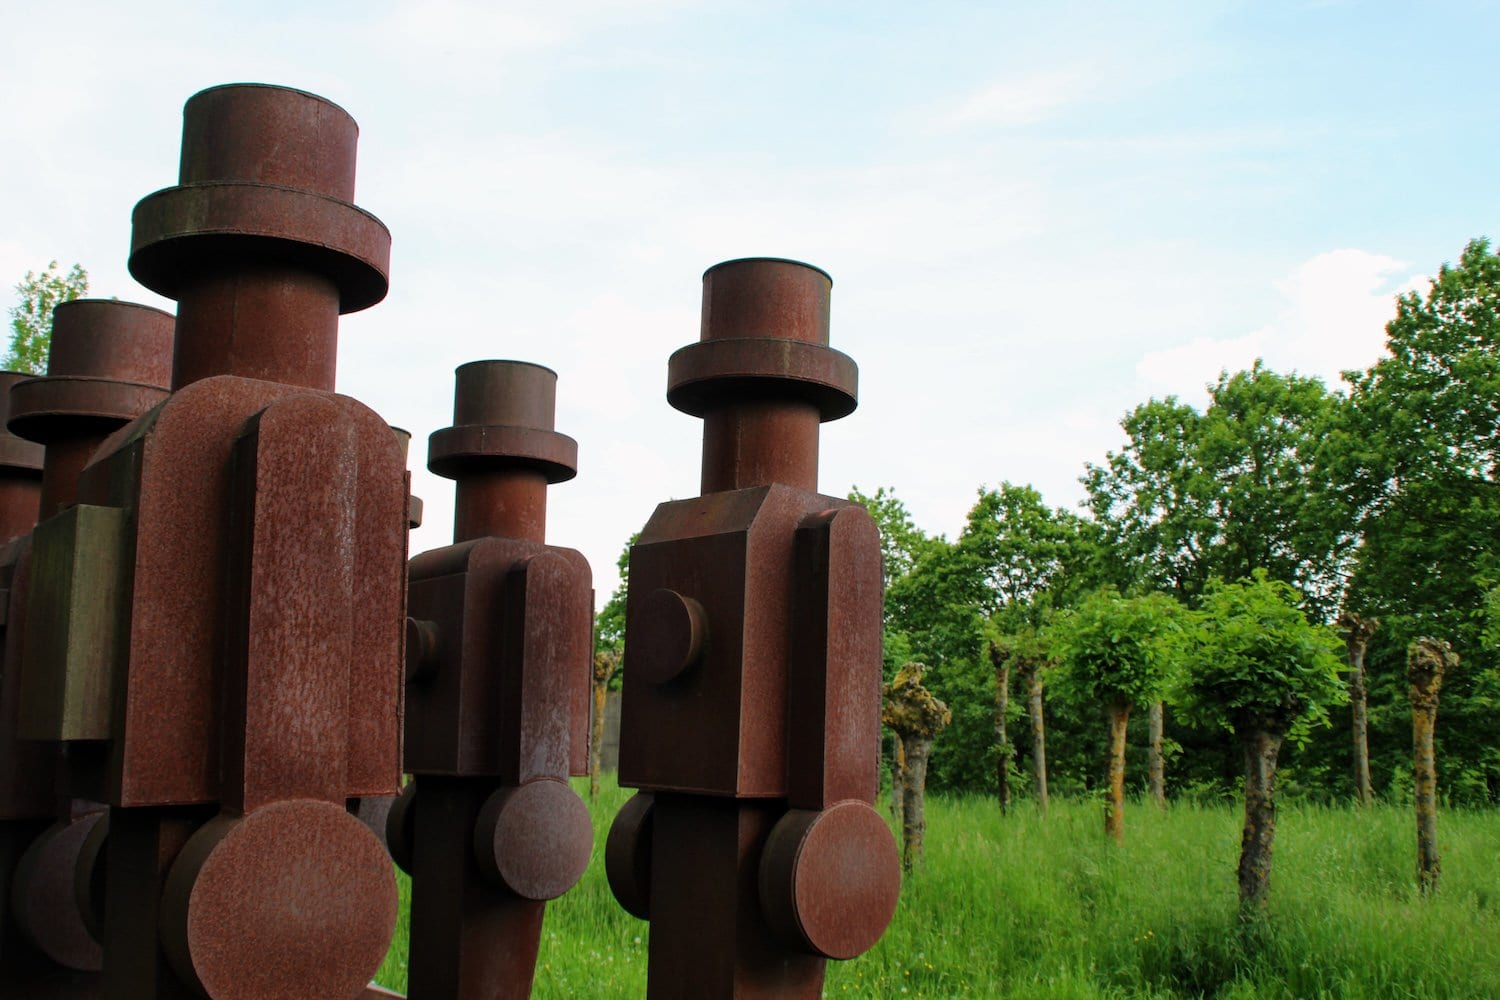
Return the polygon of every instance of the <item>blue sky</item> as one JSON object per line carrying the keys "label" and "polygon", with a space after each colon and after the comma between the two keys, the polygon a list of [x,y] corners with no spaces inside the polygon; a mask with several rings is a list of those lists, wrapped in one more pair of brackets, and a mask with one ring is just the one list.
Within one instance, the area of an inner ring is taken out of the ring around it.
{"label": "blue sky", "polygon": [[[559,429],[580,439],[580,478],[553,488],[549,540],[584,550],[604,598],[620,546],[659,500],[696,494],[699,422],[669,409],[663,398],[667,354],[696,338],[700,272],[721,259],[762,254],[806,259],[834,275],[833,343],[861,363],[861,409],[823,431],[822,489],[893,487],[928,531],[956,533],[978,485],[1029,481],[1059,506],[1078,502],[1078,474],[1121,442],[1118,418],[1153,394],[1202,401],[1205,382],[1254,360],[1327,378],[1377,359],[1393,295],[1457,256],[1467,238],[1496,233],[1497,107],[1493,67],[1500,15],[1495,3],[773,4],[692,2],[216,4],[70,3],[66,23],[34,6],[9,6],[0,35],[0,129],[9,141],[0,165],[0,279],[9,284],[54,258],[87,266],[95,293],[164,304],[131,282],[124,264],[134,201],[175,181],[182,101],[201,87],[242,79],[294,85],[340,102],[362,126],[357,200],[393,230],[392,291],[385,304],[343,320],[339,387],[417,434],[412,463],[421,469],[426,435],[450,421],[453,367],[472,359],[511,356],[559,371]],[[412,551],[445,544],[451,530],[451,489],[423,472],[416,481],[429,513]]]}

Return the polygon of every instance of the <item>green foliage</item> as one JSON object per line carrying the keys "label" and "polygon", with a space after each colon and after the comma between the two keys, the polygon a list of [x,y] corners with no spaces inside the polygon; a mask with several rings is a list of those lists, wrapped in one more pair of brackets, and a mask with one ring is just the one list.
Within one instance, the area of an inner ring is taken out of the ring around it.
{"label": "green foliage", "polygon": [[1492,589],[1486,594],[1483,615],[1484,624],[1483,639],[1486,648],[1493,650],[1500,648],[1500,586]]}
{"label": "green foliage", "polygon": [[1344,492],[1329,473],[1332,462],[1325,453],[1337,440],[1330,437],[1336,400],[1318,379],[1273,373],[1259,361],[1248,371],[1221,374],[1202,413],[1170,397],[1141,404],[1121,422],[1130,440],[1123,451],[1109,454],[1103,467],[1090,464],[1083,479],[1095,518],[1104,528],[1107,539],[1139,567],[1139,583],[1195,603],[1211,578],[1240,579],[1260,568],[1300,588],[1320,617],[1332,617],[1342,593],[1345,567],[1355,541]]}
{"label": "green foliage", "polygon": [[1328,724],[1328,708],[1348,702],[1347,688],[1340,678],[1343,645],[1330,627],[1309,622],[1301,607],[1301,593],[1258,569],[1250,579],[1228,584],[1211,580],[1195,621],[1180,708],[1203,724],[1224,724],[1242,736],[1257,731],[1289,736],[1295,741],[1304,742],[1311,726]]}
{"label": "green foliage", "polygon": [[884,579],[885,586],[889,587],[892,581],[910,572],[917,558],[929,542],[928,537],[916,527],[905,505],[889,487],[879,487],[873,495],[866,495],[854,486],[846,498],[865,507],[878,527],[881,537]]}
{"label": "green foliage", "polygon": [[11,338],[8,352],[0,364],[7,370],[37,374],[45,374],[50,344],[53,311],[58,305],[82,297],[88,291],[88,275],[81,265],[75,263],[67,272],[60,272],[58,262],[54,260],[40,274],[28,271],[24,279],[14,287],[20,302],[9,310],[11,318]]}
{"label": "green foliage", "polygon": [[1362,604],[1377,614],[1415,616],[1418,630],[1449,637],[1467,660],[1478,645],[1483,623],[1471,614],[1485,601],[1486,583],[1500,575],[1500,548],[1496,544],[1500,512],[1500,259],[1481,238],[1466,245],[1457,266],[1443,265],[1425,296],[1414,291],[1397,299],[1397,315],[1387,326],[1387,355],[1364,372],[1345,373],[1353,385],[1343,429],[1349,440],[1349,461],[1341,470],[1359,504],[1365,541],[1353,585]]}
{"label": "green foliage", "polygon": [[1048,507],[1033,487],[1005,482],[996,490],[981,489],[956,546],[973,577],[974,594],[981,614],[987,617],[1001,616],[1009,627],[1038,626],[1048,609],[1068,604],[1080,591],[1098,583],[1093,578],[1098,545],[1091,523],[1064,509]]}
{"label": "green foliage", "polygon": [[1366,436],[1361,451],[1370,486],[1387,496],[1416,481],[1492,488],[1500,469],[1500,257],[1490,250],[1488,240],[1476,239],[1466,246],[1457,266],[1443,265],[1425,297],[1415,290],[1397,299],[1397,316],[1386,325],[1388,355],[1363,373],[1349,372],[1356,412],[1365,418],[1355,426]]}
{"label": "green foliage", "polygon": [[[628,575],[630,551],[639,536],[637,531],[627,540],[616,563],[620,576],[620,582],[602,609],[595,615],[594,646],[596,653],[608,651],[623,657],[625,642],[625,617],[628,592]],[[623,685],[622,671],[615,670],[609,682],[610,689],[617,690]]]}
{"label": "green foliage", "polygon": [[1169,684],[1182,629],[1183,611],[1176,602],[1159,593],[1125,598],[1111,588],[1104,588],[1057,615],[1045,630],[1045,637],[1059,663],[1052,682],[1052,690],[1078,704],[1142,707],[1162,697]]}

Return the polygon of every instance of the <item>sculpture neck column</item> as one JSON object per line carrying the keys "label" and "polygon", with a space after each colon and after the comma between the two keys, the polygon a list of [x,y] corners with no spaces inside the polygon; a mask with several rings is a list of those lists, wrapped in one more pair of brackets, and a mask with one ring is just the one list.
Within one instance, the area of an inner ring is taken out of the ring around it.
{"label": "sculpture neck column", "polygon": [[489,536],[503,537],[540,543],[545,543],[547,476],[539,470],[511,467],[467,474],[455,483],[454,543]]}
{"label": "sculpture neck column", "polygon": [[41,485],[40,519],[44,520],[76,504],[79,475],[103,439],[103,435],[82,437],[58,439],[47,445]]}
{"label": "sculpture neck column", "polygon": [[709,494],[777,483],[812,492],[817,490],[820,414],[814,403],[793,399],[767,399],[739,402],[705,414],[702,455],[701,493]]}
{"label": "sculpture neck column", "polygon": [[182,294],[178,311],[172,385],[174,391],[199,380],[216,375],[230,375],[265,380],[330,392],[334,390],[340,295],[333,281],[304,267],[266,261],[203,272]]}

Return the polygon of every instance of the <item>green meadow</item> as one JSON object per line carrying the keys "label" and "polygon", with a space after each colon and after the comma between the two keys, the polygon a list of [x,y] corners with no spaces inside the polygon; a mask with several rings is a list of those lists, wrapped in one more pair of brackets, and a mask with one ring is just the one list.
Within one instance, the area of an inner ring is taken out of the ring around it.
{"label": "green meadow", "polygon": [[[1414,821],[1409,808],[1381,804],[1371,809],[1292,803],[1280,809],[1269,914],[1253,931],[1241,931],[1236,916],[1235,873],[1241,815],[1231,804],[1129,804],[1123,849],[1105,841],[1098,802],[1057,799],[1045,818],[1024,801],[1004,816],[989,799],[933,797],[929,800],[926,863],[906,879],[896,918],[876,949],[850,962],[828,964],[826,997],[999,998],[1247,997],[1500,998],[1500,812],[1449,810],[1439,816],[1443,869],[1440,892],[1426,899],[1414,889]],[[603,875],[602,848],[609,822],[630,792],[608,786],[595,806],[596,852],[582,883],[548,907],[534,997],[640,998],[645,995],[648,925],[626,915],[614,902]],[[395,942],[377,981],[396,990],[405,985],[406,929],[404,904]]]}

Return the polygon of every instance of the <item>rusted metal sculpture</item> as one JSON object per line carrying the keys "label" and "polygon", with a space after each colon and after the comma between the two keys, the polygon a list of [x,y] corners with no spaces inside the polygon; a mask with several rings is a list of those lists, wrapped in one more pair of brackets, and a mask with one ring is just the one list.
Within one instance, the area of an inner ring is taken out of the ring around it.
{"label": "rusted metal sculpture", "polygon": [[[110,599],[99,592],[114,582],[105,567],[91,566],[82,574],[71,573],[71,559],[56,565],[58,531],[74,524],[79,470],[110,433],[166,398],[171,367],[173,318],[157,309],[118,301],[76,300],[55,310],[47,377],[21,379],[10,388],[8,430],[45,447],[39,501],[44,523],[35,532],[11,543],[10,583],[5,618],[5,653],[0,665],[0,813],[7,821],[49,824],[28,842],[3,897],[7,924],[19,933],[20,942],[7,941],[0,983],[16,990],[20,981],[48,981],[60,995],[97,995],[93,980],[74,976],[67,994],[62,979],[48,974],[55,969],[98,971],[103,959],[96,928],[74,888],[79,861],[98,840],[94,832],[104,818],[104,805],[58,793],[62,761],[59,744],[24,739],[34,722],[21,716],[21,704],[51,699],[75,700],[81,692],[44,690],[60,677],[33,665],[88,653],[79,647],[93,639],[86,607],[108,608]],[[80,609],[73,630],[55,631],[28,623],[30,593],[43,605],[61,596]]]}
{"label": "rusted metal sculpture", "polygon": [[37,699],[34,735],[69,741],[68,793],[111,805],[103,868],[105,997],[358,997],[386,952],[398,905],[393,873],[380,840],[346,809],[349,798],[392,794],[398,789],[407,485],[397,436],[371,409],[333,392],[338,316],[379,302],[386,292],[389,233],[378,220],[352,205],[357,127],[344,110],[314,95],[258,84],[204,90],[186,102],[180,185],[150,195],[135,207],[130,269],[142,285],[179,301],[170,399],[108,438],[82,473],[72,534],[60,533],[59,549],[81,567],[85,553],[110,553],[120,570],[108,615],[63,598],[31,606],[27,621],[66,631],[90,616],[103,628],[94,657],[61,655],[36,666],[57,678],[44,690],[78,692],[78,697]]}
{"label": "rusted metal sculpture", "polygon": [[432,472],[456,481],[454,545],[420,554],[410,562],[405,747],[407,768],[415,777],[391,812],[388,840],[394,856],[413,877],[408,991],[412,998],[526,998],[532,985],[545,901],[564,893],[581,876],[592,848],[592,828],[586,808],[566,779],[586,771],[586,721],[592,629],[591,573],[577,551],[545,544],[546,486],[575,476],[576,442],[553,430],[556,374],[545,368],[519,362],[479,361],[458,368],[453,425],[431,435],[428,465]]}
{"label": "rusted metal sculpture", "polygon": [[853,958],[875,944],[893,914],[899,889],[899,860],[889,828],[872,807],[877,785],[880,706],[881,574],[878,530],[861,506],[816,493],[819,422],[844,416],[855,408],[856,367],[848,357],[827,347],[830,280],[822,271],[796,262],[760,259],[722,263],[704,274],[701,342],[676,351],[669,363],[668,402],[704,420],[701,497],[660,504],[631,550],[619,782],[642,790],[617,816],[605,849],[609,883],[625,909],[651,922],[648,993],[651,998],[819,997],[825,958]]}
{"label": "rusted metal sculpture", "polygon": [[[43,960],[23,938],[7,903],[16,866],[25,851],[51,820],[51,772],[40,749],[17,741],[19,668],[0,660],[0,986],[33,974]],[[14,606],[25,598],[17,592],[16,569],[27,547],[23,539],[36,523],[40,505],[43,447],[11,434],[0,420],[0,588],[4,588],[0,608],[8,632]],[[8,417],[9,389],[17,382],[28,377],[22,372],[0,372],[0,416]]]}

